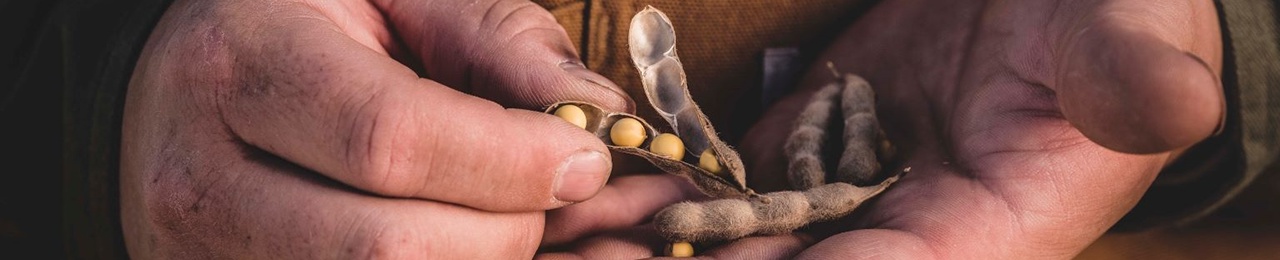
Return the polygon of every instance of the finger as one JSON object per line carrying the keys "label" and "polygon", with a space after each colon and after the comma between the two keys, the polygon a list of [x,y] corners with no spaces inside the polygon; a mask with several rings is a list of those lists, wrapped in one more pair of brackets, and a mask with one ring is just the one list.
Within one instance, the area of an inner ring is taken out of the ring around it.
{"label": "finger", "polygon": [[563,252],[554,252],[550,253],[540,253],[535,256],[534,259],[539,260],[571,260],[586,259],[579,255],[571,253]]}
{"label": "finger", "polygon": [[815,244],[796,255],[793,259],[931,259],[941,257],[930,252],[931,246],[917,235],[903,231],[879,229],[867,229],[842,233],[825,239]]}
{"label": "finger", "polygon": [[595,136],[551,115],[521,110],[507,110],[491,102],[470,96],[417,76],[401,64],[350,39],[314,12],[299,11],[276,15],[289,18],[264,23],[254,34],[243,33],[229,34],[241,49],[235,59],[240,65],[231,85],[218,98],[223,117],[233,133],[244,141],[351,186],[383,196],[424,198],[495,211],[543,210],[590,198],[605,184],[611,165],[605,147]]}
{"label": "finger", "polygon": [[615,178],[595,197],[584,202],[548,212],[547,219],[547,231],[543,236],[543,245],[557,245],[573,241],[583,237],[605,231],[621,229],[636,226],[648,220],[658,211],[669,205],[682,201],[706,198],[690,182],[682,177],[668,174],[657,174],[653,175],[634,175]]}
{"label": "finger", "polygon": [[131,256],[143,258],[235,258],[262,259],[307,258],[482,259],[530,258],[537,247],[536,235],[541,232],[542,213],[493,213],[437,202],[369,196],[323,178],[316,174],[250,148],[232,159],[245,159],[249,162],[195,164],[186,169],[166,169],[126,171],[128,176],[151,173],[156,175],[135,179],[123,178],[122,204],[124,213],[137,212],[136,217],[125,217],[124,230],[148,230],[129,234]]}
{"label": "finger", "polygon": [[[726,245],[719,246],[704,253],[696,253],[700,255],[708,256],[714,259],[794,259],[797,254],[804,250],[815,242],[813,238],[803,234],[795,233],[789,234],[770,236],[749,237],[736,240]],[[831,258],[834,259],[846,259],[844,258]]]}
{"label": "finger", "polygon": [[594,103],[610,111],[633,112],[635,107],[624,92],[609,80],[585,68],[563,28],[548,11],[529,1],[517,0],[489,0],[474,2],[452,1],[441,3],[414,1],[383,0],[375,1],[398,30],[410,50],[423,60],[427,76],[448,85],[509,107],[540,109],[556,102],[572,100]]}
{"label": "finger", "polygon": [[1187,147],[1212,135],[1224,120],[1225,101],[1218,74],[1220,46],[1199,46],[1170,40],[1190,36],[1165,33],[1159,30],[1171,26],[1186,26],[1191,28],[1178,28],[1192,35],[1218,35],[1215,21],[1211,29],[1201,29],[1185,24],[1197,24],[1187,20],[1213,18],[1210,13],[1160,20],[1161,16],[1132,14],[1139,11],[1125,10],[1120,3],[1099,8],[1099,16],[1062,31],[1062,45],[1056,56],[1057,80],[1049,87],[1057,92],[1061,109],[1065,117],[1093,141],[1113,150],[1130,153],[1154,153]]}
{"label": "finger", "polygon": [[[592,237],[581,242],[569,252],[549,252],[538,255],[537,259],[634,259],[656,257],[660,259],[670,258],[664,248],[671,243],[660,238],[650,226],[646,225],[607,233]],[[708,259],[789,259],[815,242],[811,237],[801,234],[787,234],[785,235],[750,237],[732,241],[726,244],[718,245],[700,245],[694,252],[696,257]],[[704,252],[699,252],[702,246],[712,246],[711,250]]]}
{"label": "finger", "polygon": [[549,252],[539,255],[537,259],[636,259],[649,258],[660,254],[663,247],[667,242],[655,233],[652,226],[644,225],[621,229],[595,235],[577,242],[570,250],[562,252]]}

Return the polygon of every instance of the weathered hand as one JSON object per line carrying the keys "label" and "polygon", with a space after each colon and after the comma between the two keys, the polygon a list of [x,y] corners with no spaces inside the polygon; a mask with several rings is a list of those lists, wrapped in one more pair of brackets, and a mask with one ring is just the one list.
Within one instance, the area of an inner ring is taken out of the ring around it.
{"label": "weathered hand", "polygon": [[612,164],[603,144],[593,136],[551,115],[505,107],[536,109],[560,100],[584,100],[612,110],[631,111],[630,101],[607,80],[581,67],[565,32],[546,11],[527,1],[270,1],[179,1],[172,5],[154,30],[133,74],[125,108],[120,182],[123,223],[130,256],[141,258],[343,258],[374,256],[417,258],[529,258],[535,251],[544,228],[544,211],[591,198],[604,184]]}
{"label": "weathered hand", "polygon": [[[741,149],[748,165],[751,185],[761,191],[786,188],[784,142],[798,113],[818,87],[833,80],[823,63],[831,60],[839,70],[865,76],[878,91],[879,114],[891,139],[899,146],[903,165],[912,172],[853,216],[789,235],[745,238],[699,253],[712,257],[761,259],[798,257],[832,259],[861,258],[1067,258],[1081,251],[1134,205],[1161,168],[1180,151],[1210,135],[1221,119],[1224,103],[1219,82],[1221,44],[1214,7],[1210,1],[1151,2],[1122,0],[1096,1],[955,1],[886,0],[841,35],[801,84],[801,91],[781,101],[749,132]],[[566,253],[542,256],[650,256],[663,241],[651,234],[615,233],[600,235]]]}
{"label": "weathered hand", "polygon": [[[1209,136],[1221,121],[1225,103],[1218,77],[1221,66],[1221,41],[1213,2],[1200,0],[1150,2],[1126,0],[1060,1],[954,1],[888,0],[876,7],[841,35],[819,62],[832,61],[838,69],[864,76],[877,90],[879,115],[891,140],[902,149],[903,164],[912,171],[853,218],[835,225],[839,229],[861,229],[828,237],[799,253],[800,258],[1068,258],[1079,252],[1134,206],[1162,167],[1175,158],[1177,152]],[[817,86],[831,80],[825,67],[815,66],[798,93],[779,102],[749,134],[742,150],[757,186],[785,183],[782,144],[793,118]],[[763,240],[795,241],[794,237],[781,236],[726,245],[709,254],[761,249]],[[801,246],[793,242],[774,247],[777,252],[797,252]]]}

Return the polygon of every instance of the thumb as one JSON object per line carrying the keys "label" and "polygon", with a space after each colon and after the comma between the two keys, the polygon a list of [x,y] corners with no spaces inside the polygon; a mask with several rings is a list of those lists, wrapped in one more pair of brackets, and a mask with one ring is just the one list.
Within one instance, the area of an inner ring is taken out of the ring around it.
{"label": "thumb", "polygon": [[592,103],[611,111],[632,112],[635,106],[624,92],[609,80],[585,68],[565,31],[548,11],[531,2],[522,0],[484,0],[473,3],[454,1],[427,4],[420,1],[383,0],[379,4],[413,53],[421,58],[428,77],[447,85],[508,107],[538,110],[556,102],[572,100]]}
{"label": "thumb", "polygon": [[[586,200],[604,186],[612,166],[606,147],[596,136],[554,116],[521,109],[506,109],[492,102],[460,92],[433,81],[422,79],[399,63],[351,39],[332,24],[315,18],[264,22],[262,37],[236,38],[236,46],[258,46],[235,53],[237,66],[247,68],[218,98],[220,115],[238,139],[354,188],[382,196],[427,199],[491,211],[538,211]],[[313,15],[300,10],[298,15]]]}
{"label": "thumb", "polygon": [[1110,149],[1127,153],[1158,153],[1190,146],[1208,137],[1218,129],[1224,118],[1225,101],[1222,87],[1214,69],[1196,54],[1188,53],[1158,37],[1145,26],[1113,20],[1100,19],[1078,29],[1069,31],[1062,49],[1056,53],[1056,81],[1051,87],[1058,95],[1060,108],[1066,119],[1092,141]]}

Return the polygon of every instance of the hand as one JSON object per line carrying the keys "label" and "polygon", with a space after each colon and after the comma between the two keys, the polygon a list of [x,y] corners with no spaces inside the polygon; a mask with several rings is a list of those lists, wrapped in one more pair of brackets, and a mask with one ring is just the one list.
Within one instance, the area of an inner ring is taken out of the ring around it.
{"label": "hand", "polygon": [[[844,220],[814,225],[806,231],[786,235],[743,238],[698,254],[727,258],[906,258],[1068,258],[1078,253],[1133,207],[1162,167],[1187,147],[1209,136],[1222,120],[1224,98],[1219,84],[1221,43],[1214,7],[1210,1],[1151,2],[1130,0],[1082,1],[955,1],[886,0],[841,35],[806,78],[798,92],[778,102],[747,135],[741,150],[748,165],[750,184],[760,192],[786,188],[784,142],[798,113],[818,87],[833,80],[823,64],[831,60],[838,69],[866,77],[878,91],[879,113],[891,139],[900,147],[903,164],[912,171],[877,199]],[[648,257],[665,241],[646,234],[603,234],[570,251],[581,256],[619,255]],[[573,254],[547,254],[548,258]]]}
{"label": "hand", "polygon": [[631,111],[633,105],[611,82],[581,67],[564,31],[546,11],[527,1],[432,2],[412,1],[177,1],[169,8],[145,46],[130,83],[123,124],[120,188],[124,231],[130,256],[141,258],[342,258],[377,256],[413,258],[529,258],[535,252],[544,227],[544,211],[592,198],[604,185],[612,165],[606,149],[596,137],[553,116],[514,108],[539,109],[559,100],[585,100],[615,111]]}
{"label": "hand", "polygon": [[[1164,165],[1176,158],[1176,153],[1209,136],[1221,122],[1225,103],[1219,81],[1222,50],[1215,10],[1212,1],[1188,0],[1156,2],[1127,0],[1066,1],[948,1],[890,0],[883,2],[841,35],[819,62],[833,61],[838,69],[865,76],[877,90],[879,115],[891,139],[902,149],[903,164],[912,171],[853,218],[837,224],[841,230],[860,229],[827,237],[799,254],[801,258],[1045,258],[1072,258],[1132,208]],[[742,149],[757,184],[785,183],[782,143],[792,120],[816,87],[832,80],[825,67],[815,66],[800,92],[780,102],[748,134]],[[777,251],[796,252],[795,242],[777,245]],[[730,243],[717,251],[731,251],[747,247]],[[794,240],[787,236],[760,239]]]}

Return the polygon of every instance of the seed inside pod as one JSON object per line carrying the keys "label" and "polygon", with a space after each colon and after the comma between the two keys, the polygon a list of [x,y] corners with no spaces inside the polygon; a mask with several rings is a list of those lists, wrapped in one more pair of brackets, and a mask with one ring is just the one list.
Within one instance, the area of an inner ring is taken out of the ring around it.
{"label": "seed inside pod", "polygon": [[694,252],[693,247],[690,243],[686,242],[678,242],[667,245],[666,252],[669,256],[674,257],[694,257]]}
{"label": "seed inside pod", "polygon": [[699,167],[712,173],[718,174],[723,170],[720,164],[717,160],[715,153],[710,149],[705,149],[699,157]]}
{"label": "seed inside pod", "polygon": [[585,129],[587,121],[585,113],[581,108],[575,105],[563,105],[556,109],[555,115],[581,128]]}
{"label": "seed inside pod", "polygon": [[685,147],[681,139],[670,133],[663,133],[654,138],[650,145],[650,151],[656,154],[670,158],[678,161],[683,159],[685,152]]}
{"label": "seed inside pod", "polygon": [[646,140],[646,132],[643,125],[637,120],[630,118],[622,118],[615,122],[615,123],[610,130],[610,138],[614,145],[628,147],[638,147]]}

